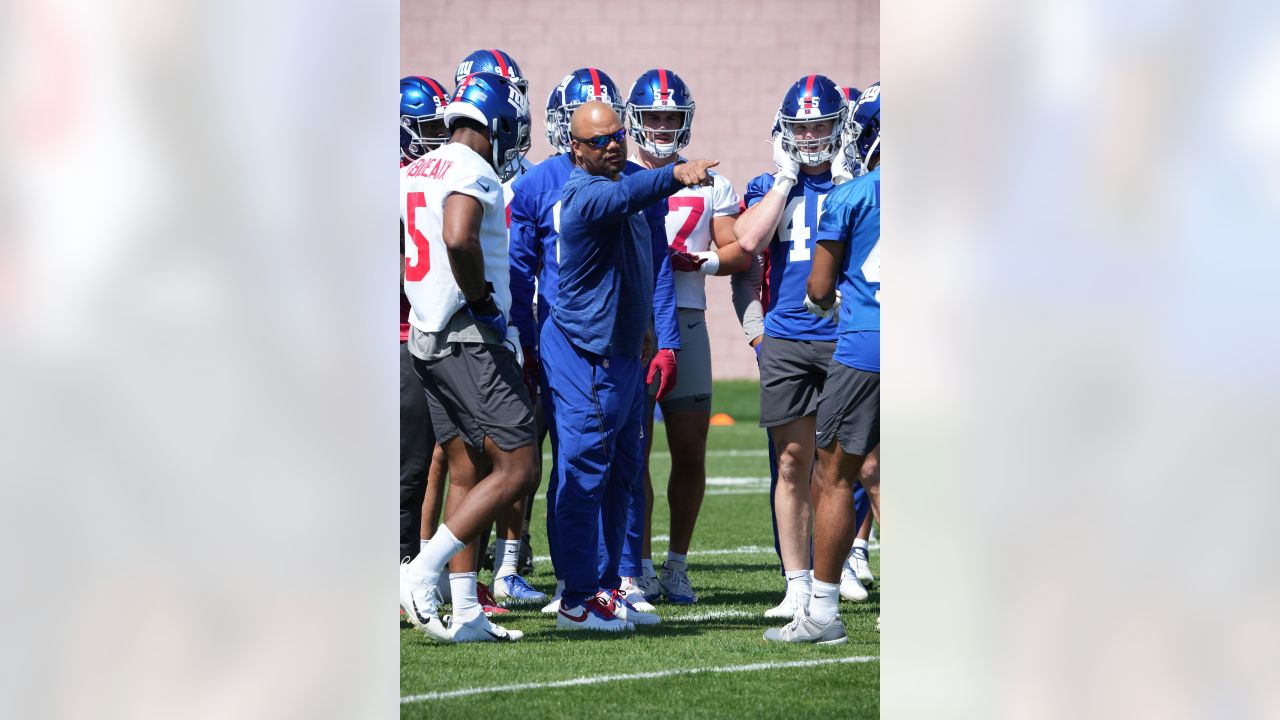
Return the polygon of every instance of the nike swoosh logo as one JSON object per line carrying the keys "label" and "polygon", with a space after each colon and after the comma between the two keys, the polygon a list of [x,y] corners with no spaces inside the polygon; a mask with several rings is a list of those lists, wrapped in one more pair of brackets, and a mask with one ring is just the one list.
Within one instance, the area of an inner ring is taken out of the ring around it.
{"label": "nike swoosh logo", "polygon": [[482,181],[477,180],[477,184],[483,191],[488,192],[490,191],[490,187]]}
{"label": "nike swoosh logo", "polygon": [[588,615],[588,611],[584,609],[580,617],[575,617],[561,609],[560,611],[560,615],[574,622],[578,622],[580,623],[585,621]]}
{"label": "nike swoosh logo", "polygon": [[687,328],[692,329],[699,325],[704,324],[701,322],[695,322],[697,323],[689,324],[688,323]]}
{"label": "nike swoosh logo", "polygon": [[506,640],[508,636],[498,634],[491,631],[485,628],[485,632],[490,636],[498,640]]}

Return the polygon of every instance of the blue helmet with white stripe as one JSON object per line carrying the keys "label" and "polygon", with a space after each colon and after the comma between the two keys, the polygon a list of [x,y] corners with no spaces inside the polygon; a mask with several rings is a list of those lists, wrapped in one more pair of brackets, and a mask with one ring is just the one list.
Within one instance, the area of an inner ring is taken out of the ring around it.
{"label": "blue helmet with white stripe", "polygon": [[[684,81],[676,73],[658,67],[643,73],[632,85],[626,104],[626,111],[630,126],[630,135],[638,145],[657,158],[666,158],[684,148],[690,141],[692,121],[696,107],[690,91]],[[683,115],[678,128],[658,129],[646,128],[646,114],[657,112],[677,112]]]}
{"label": "blue helmet with white stripe", "polygon": [[588,67],[578,69],[568,74],[552,92],[548,100],[546,119],[546,130],[548,141],[557,152],[569,152],[569,128],[572,114],[582,104],[592,101],[599,101],[610,105],[618,115],[621,122],[624,118],[624,103],[616,85],[608,75],[596,68]]}
{"label": "blue helmet with white stripe", "polygon": [[[785,94],[775,120],[774,133],[782,133],[782,147],[790,157],[802,165],[817,165],[832,159],[838,149],[848,112],[848,103],[841,88],[824,75],[812,74],[802,78],[792,85]],[[830,122],[830,129],[814,135],[810,124]]]}
{"label": "blue helmet with white stripe", "polygon": [[521,166],[521,160],[530,147],[530,121],[527,98],[515,85],[505,77],[491,73],[478,73],[463,77],[446,109],[443,120],[451,130],[458,119],[465,118],[477,122],[487,130],[492,147],[491,164],[503,182],[516,175]]}

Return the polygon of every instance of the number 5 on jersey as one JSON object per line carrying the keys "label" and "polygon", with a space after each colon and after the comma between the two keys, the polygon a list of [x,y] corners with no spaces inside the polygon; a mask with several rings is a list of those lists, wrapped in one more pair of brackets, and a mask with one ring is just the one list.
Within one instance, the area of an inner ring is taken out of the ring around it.
{"label": "number 5 on jersey", "polygon": [[425,206],[425,192],[414,192],[407,195],[406,220],[407,233],[412,241],[414,251],[411,255],[406,248],[405,282],[417,282],[423,280],[430,270],[429,244],[427,239],[418,228],[416,222],[417,211]]}

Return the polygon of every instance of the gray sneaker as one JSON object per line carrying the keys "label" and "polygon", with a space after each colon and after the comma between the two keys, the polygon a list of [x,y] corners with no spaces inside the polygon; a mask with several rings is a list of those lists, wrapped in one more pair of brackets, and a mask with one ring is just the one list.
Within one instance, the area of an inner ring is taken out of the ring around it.
{"label": "gray sneaker", "polygon": [[842,644],[847,642],[847,637],[844,626],[838,615],[830,622],[825,624],[820,624],[811,619],[807,610],[801,610],[789,624],[781,628],[771,628],[765,631],[763,637],[766,641],[785,642],[810,642],[818,644]]}

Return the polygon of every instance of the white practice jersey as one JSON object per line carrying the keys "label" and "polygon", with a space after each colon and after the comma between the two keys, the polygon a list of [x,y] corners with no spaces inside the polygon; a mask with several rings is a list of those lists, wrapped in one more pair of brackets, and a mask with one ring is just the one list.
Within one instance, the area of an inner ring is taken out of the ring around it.
{"label": "white practice jersey", "polygon": [[405,249],[406,263],[404,289],[411,305],[409,323],[424,333],[441,332],[456,312],[465,305],[465,298],[454,277],[442,235],[442,218],[445,198],[452,193],[461,193],[477,198],[484,209],[479,238],[484,257],[485,280],[492,284],[494,300],[504,315],[509,317],[511,298],[509,283],[509,247],[502,187],[494,170],[481,156],[461,143],[448,143],[401,169],[400,211],[406,234]]}
{"label": "white practice jersey", "polygon": [[[696,253],[714,250],[711,227],[713,217],[736,215],[739,211],[739,198],[727,177],[711,172],[713,183],[711,187],[684,188],[667,198],[668,212],[665,220],[668,245],[682,251]],[[706,310],[705,285],[705,275],[699,272],[673,272],[675,285],[677,308]]]}

